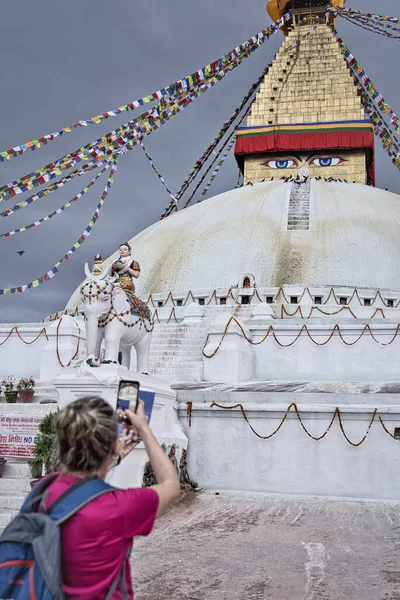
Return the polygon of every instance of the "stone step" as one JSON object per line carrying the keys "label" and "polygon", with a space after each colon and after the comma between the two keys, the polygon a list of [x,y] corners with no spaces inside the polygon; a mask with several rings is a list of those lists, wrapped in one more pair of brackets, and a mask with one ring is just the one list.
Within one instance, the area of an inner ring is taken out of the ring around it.
{"label": "stone step", "polygon": [[17,494],[13,492],[5,493],[2,492],[0,495],[0,509],[12,510],[13,511],[18,511],[21,507],[27,495],[22,493]]}
{"label": "stone step", "polygon": [[198,336],[189,338],[184,338],[177,336],[171,331],[171,335],[165,334],[160,335],[153,338],[151,343],[151,347],[158,344],[158,345],[167,343],[169,340],[177,345],[182,345],[187,346],[195,343],[207,333],[206,327],[202,332],[199,332]]}
{"label": "stone step", "polygon": [[193,367],[197,363],[203,362],[198,360],[196,361],[167,361],[160,360],[152,362],[152,368],[155,370],[161,368],[165,368],[165,367],[177,370],[180,370],[184,368],[189,368]]}
{"label": "stone step", "polygon": [[156,374],[161,378],[170,377],[176,380],[185,380],[189,381],[193,379],[194,381],[201,380],[203,373],[203,365],[193,368],[187,368],[175,369],[171,367],[160,367],[153,371],[152,374]]}
{"label": "stone step", "polygon": [[151,362],[154,367],[170,365],[179,368],[186,365],[190,366],[191,365],[197,362],[202,362],[202,355],[200,352],[197,356],[190,359],[183,357],[174,358],[170,357],[166,358],[161,356]]}
{"label": "stone step", "polygon": [[179,372],[188,372],[203,371],[203,361],[198,361],[198,362],[180,366],[171,365],[165,366],[160,366],[153,370],[161,374],[172,372],[174,373]]}
{"label": "stone step", "polygon": [[184,347],[180,346],[172,347],[169,345],[160,344],[155,347],[151,348],[150,356],[154,356],[158,354],[173,355],[173,354],[184,355],[188,355],[195,354],[198,350],[199,347],[203,344],[203,340],[199,340],[199,341],[196,345],[194,344],[190,346]]}
{"label": "stone step", "polygon": [[208,322],[202,329],[195,332],[188,332],[182,333],[176,330],[158,332],[152,336],[152,340],[156,341],[159,339],[171,338],[172,337],[178,340],[184,341],[185,340],[192,340],[196,339],[203,334],[207,328]]}
{"label": "stone step", "polygon": [[27,494],[31,491],[30,484],[30,479],[26,478],[17,478],[5,477],[3,476],[0,480],[0,495],[9,493],[14,494]]}
{"label": "stone step", "polygon": [[196,352],[190,353],[181,353],[169,352],[171,353],[162,352],[155,354],[151,354],[150,359],[152,364],[157,361],[163,360],[166,361],[172,361],[183,362],[185,361],[190,362],[196,360],[200,360],[202,357],[202,350],[204,346],[203,344]]}
{"label": "stone step", "polygon": [[[20,460],[12,458],[7,458],[7,462],[4,466],[3,474],[3,478],[30,478],[31,475],[29,466],[26,460]],[[0,480],[0,493],[1,491],[1,478]]]}

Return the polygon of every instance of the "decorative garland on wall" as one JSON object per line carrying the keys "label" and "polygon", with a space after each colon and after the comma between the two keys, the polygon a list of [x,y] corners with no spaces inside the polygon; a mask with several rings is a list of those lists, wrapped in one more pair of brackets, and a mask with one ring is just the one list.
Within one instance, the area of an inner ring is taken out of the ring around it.
{"label": "decorative garland on wall", "polygon": [[[330,431],[337,417],[341,432],[346,440],[352,447],[357,448],[361,446],[366,440],[371,430],[373,424],[378,416],[378,409],[375,408],[369,425],[365,434],[361,440],[357,443],[353,442],[348,436],[344,428],[342,416],[339,407],[336,407],[333,416],[329,425],[325,432],[319,436],[313,436],[305,426],[296,403],[293,403],[288,406],[286,413],[278,427],[270,435],[264,436],[261,435],[254,429],[249,420],[242,404],[237,404],[233,406],[226,406],[213,402],[210,406],[210,408],[215,407],[226,410],[235,410],[239,408],[244,419],[254,434],[260,439],[265,440],[269,440],[279,432],[287,419],[290,413],[293,409],[304,431],[311,440],[320,441],[326,437]],[[399,442],[400,440],[390,433],[383,421],[381,416],[379,416],[379,420],[385,432],[393,439]],[[191,405],[190,410],[190,421],[193,408]]]}
{"label": "decorative garland on wall", "polygon": [[36,338],[30,341],[28,341],[24,340],[20,334],[17,326],[14,326],[9,332],[4,340],[0,342],[0,346],[4,345],[10,338],[14,332],[20,340],[21,341],[26,345],[31,345],[34,343],[43,335],[45,336],[47,341],[49,340],[47,333],[45,328],[42,329],[36,337]]}
{"label": "decorative garland on wall", "polygon": [[275,332],[273,325],[269,327],[267,332],[263,338],[257,342],[253,342],[247,335],[241,323],[233,316],[229,320],[226,326],[219,342],[214,352],[210,354],[205,354],[205,349],[208,344],[209,336],[208,336],[202,353],[205,358],[210,359],[216,356],[216,355],[221,348],[230,327],[233,322],[240,330],[243,337],[253,346],[257,346],[262,344],[271,336],[278,345],[283,348],[287,348],[293,346],[300,338],[304,333],[317,347],[322,347],[328,344],[332,339],[336,332],[343,343],[347,346],[353,346],[359,342],[364,335],[368,333],[377,344],[381,346],[388,346],[394,343],[400,332],[400,324],[397,325],[395,333],[390,341],[385,343],[379,341],[375,336],[369,324],[366,324],[358,337],[353,342],[348,342],[344,337],[338,324],[335,324],[331,332],[323,343],[314,339],[307,326],[303,325],[299,332],[291,342],[287,344],[282,343],[278,338]]}
{"label": "decorative garland on wall", "polygon": [[64,364],[61,360],[59,349],[59,330],[63,319],[61,318],[58,324],[57,323],[56,334],[56,353],[58,361],[61,367],[64,368],[71,366],[72,362],[76,359],[79,353],[80,348],[81,330],[78,324],[76,322],[75,325],[77,326],[78,332],[78,337],[76,349],[75,353],[67,364]]}
{"label": "decorative garland on wall", "polygon": [[[272,293],[273,300],[272,304],[278,303],[279,297],[282,296],[286,304],[291,304],[290,299],[286,294],[284,288],[281,286],[275,296]],[[333,287],[330,290],[327,298],[322,305],[328,304],[331,299],[339,306],[345,307],[340,302]],[[354,288],[346,306],[349,306],[355,298],[359,302],[360,306],[364,306],[361,300],[358,289]],[[371,298],[371,308],[377,300],[380,299],[385,307],[389,307],[382,296],[380,289],[375,294],[374,298]],[[314,304],[314,299],[308,287],[306,287],[298,299],[298,304],[300,304],[306,293]],[[196,300],[191,289],[187,294],[186,298],[182,302],[182,306],[185,306],[189,300],[194,303]],[[259,293],[257,288],[255,288],[253,295],[249,297],[250,304],[253,298],[257,298],[261,303],[265,303],[265,298],[262,298]],[[170,291],[161,308],[165,307],[170,299],[173,306],[178,306]],[[230,288],[225,296],[227,300],[230,298],[234,301],[236,305],[242,305],[233,297],[233,288]],[[217,301],[217,290],[214,290],[210,296],[207,305],[210,305],[213,299]],[[151,303],[155,309],[152,293],[144,304],[148,305]],[[398,308],[400,304],[400,299],[394,308]],[[270,295],[263,292],[263,293],[264,297]],[[204,298],[209,297],[207,293]]]}
{"label": "decorative garland on wall", "polygon": [[[321,306],[327,305],[332,297],[337,306],[341,306],[341,310],[336,313],[322,313],[328,315],[335,315],[346,309],[351,310],[349,306],[355,298],[358,302],[360,307],[364,307],[357,288],[354,289],[347,305],[341,305],[333,287],[331,288],[328,296]],[[168,302],[171,301],[173,307],[185,306],[189,303],[197,302],[191,290],[187,294],[186,298],[182,301],[182,305],[178,305],[170,291],[162,306],[155,305],[152,294],[149,295],[145,303],[148,307],[150,305],[155,309],[166,307]],[[69,314],[76,317],[78,313],[78,306],[74,310],[68,311],[67,310],[58,312],[50,316],[48,320],[57,320],[59,316]],[[290,300],[287,296],[284,289],[281,287],[273,298],[272,304],[277,304],[280,294],[287,304],[291,305]],[[373,298],[367,298],[371,300],[370,308],[374,305],[377,300],[380,300],[386,308],[389,308],[379,289]],[[250,305],[254,298],[258,299],[260,303],[265,303],[265,298],[261,297],[256,287],[253,294],[249,299]],[[234,298],[231,287],[224,298],[232,300],[236,306],[244,306]],[[308,287],[303,290],[298,302],[299,304],[306,293],[314,304],[314,300]],[[210,305],[214,299],[217,304],[217,291],[214,289],[206,305]],[[382,311],[382,318],[387,318],[381,308],[377,308],[370,318],[374,318],[379,311]],[[296,312],[292,314],[285,312],[289,316],[294,316],[300,307],[297,307]],[[322,312],[318,305],[314,305],[314,310],[318,310]],[[391,308],[398,308],[400,305],[400,299],[397,304]],[[264,293],[264,296],[269,295]]]}
{"label": "decorative garland on wall", "polygon": [[[281,307],[281,319],[285,319],[285,315],[289,317],[294,317],[299,313],[301,318],[304,320],[310,319],[315,311],[317,311],[325,316],[335,316],[345,311],[349,312],[353,318],[357,319],[360,318],[356,316],[349,306],[342,306],[342,308],[335,312],[328,312],[324,311],[316,305],[311,308],[308,316],[304,316],[301,305],[300,307],[299,305],[293,313],[288,312],[284,304]],[[371,319],[375,318],[380,311],[382,318],[386,318],[382,308],[376,308],[376,309],[370,318]]]}

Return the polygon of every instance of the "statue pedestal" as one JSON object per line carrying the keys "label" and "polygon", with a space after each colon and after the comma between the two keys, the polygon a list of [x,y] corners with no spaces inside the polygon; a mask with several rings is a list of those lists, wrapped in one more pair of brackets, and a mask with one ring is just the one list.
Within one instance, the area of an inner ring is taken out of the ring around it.
{"label": "statue pedestal", "polygon": [[[164,445],[167,451],[175,443],[178,465],[182,449],[187,449],[187,439],[182,430],[177,416],[176,401],[176,394],[167,382],[156,378],[135,372],[114,364],[111,364],[92,369],[86,366],[84,371],[77,368],[65,369],[53,382],[59,394],[59,405],[60,409],[79,398],[86,396],[100,396],[116,409],[118,384],[120,379],[126,379],[140,382],[140,387],[150,389],[155,392],[155,400],[150,425],[160,444]],[[113,485],[120,488],[137,487],[142,486],[143,471],[148,458],[144,445],[140,443],[133,452],[111,471],[107,480]]]}

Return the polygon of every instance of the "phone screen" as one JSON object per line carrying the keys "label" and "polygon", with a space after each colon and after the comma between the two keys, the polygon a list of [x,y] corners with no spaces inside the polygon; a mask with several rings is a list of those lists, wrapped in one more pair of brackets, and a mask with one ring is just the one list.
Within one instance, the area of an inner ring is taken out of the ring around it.
{"label": "phone screen", "polygon": [[124,423],[124,413],[129,407],[136,412],[138,400],[140,383],[136,381],[121,380],[119,384],[117,400],[117,407],[116,409],[118,417],[118,433],[121,437],[126,435],[129,430],[129,423]]}

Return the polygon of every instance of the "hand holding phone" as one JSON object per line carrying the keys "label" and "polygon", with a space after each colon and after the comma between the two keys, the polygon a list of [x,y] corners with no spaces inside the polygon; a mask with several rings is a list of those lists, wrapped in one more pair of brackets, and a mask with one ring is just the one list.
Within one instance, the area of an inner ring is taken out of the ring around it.
{"label": "hand holding phone", "polygon": [[150,421],[154,404],[155,392],[147,389],[139,389],[140,384],[136,381],[121,380],[118,391],[117,408],[119,427],[119,436],[126,436],[133,428],[134,434],[131,441],[135,442],[140,441],[140,432],[143,426],[147,425]]}
{"label": "hand holding phone", "polygon": [[[138,437],[147,426],[148,428],[148,418],[145,412],[145,406],[143,401],[139,398],[136,411],[134,413],[131,408],[126,411],[126,415],[129,419],[133,431]],[[135,434],[134,436],[133,440],[135,438]]]}
{"label": "hand holding phone", "polygon": [[136,412],[139,396],[139,388],[140,384],[137,381],[121,380],[119,384],[117,400],[117,407],[116,409],[118,417],[118,433],[120,437],[126,436],[131,428],[131,423],[129,418],[125,412],[133,406]]}

